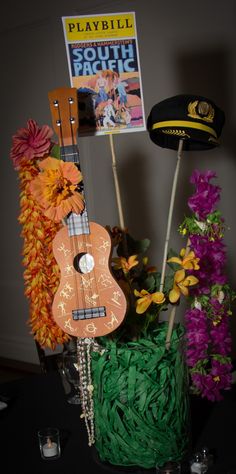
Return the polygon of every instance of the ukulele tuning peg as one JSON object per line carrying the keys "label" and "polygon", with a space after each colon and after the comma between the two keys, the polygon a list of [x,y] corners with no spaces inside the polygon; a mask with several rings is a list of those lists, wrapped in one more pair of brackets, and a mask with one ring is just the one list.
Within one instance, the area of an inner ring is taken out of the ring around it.
{"label": "ukulele tuning peg", "polygon": [[69,97],[68,100],[70,104],[74,103],[74,99],[71,97]]}
{"label": "ukulele tuning peg", "polygon": [[75,122],[75,118],[74,117],[70,117],[70,123],[74,124],[73,123]]}
{"label": "ukulele tuning peg", "polygon": [[56,124],[59,128],[61,125],[61,120],[57,119],[59,120],[56,120]]}
{"label": "ukulele tuning peg", "polygon": [[54,100],[53,103],[55,107],[58,107],[59,103],[58,104],[58,100]]}

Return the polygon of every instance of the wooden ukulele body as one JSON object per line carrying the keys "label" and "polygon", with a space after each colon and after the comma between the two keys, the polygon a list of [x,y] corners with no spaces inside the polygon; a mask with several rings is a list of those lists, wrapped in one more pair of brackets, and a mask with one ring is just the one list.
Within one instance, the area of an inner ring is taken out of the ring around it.
{"label": "wooden ukulele body", "polygon": [[68,235],[68,230],[66,226],[59,230],[54,239],[53,244],[53,252],[59,266],[61,275],[59,286],[55,295],[52,308],[55,322],[67,333],[73,336],[85,338],[102,336],[114,331],[121,323],[125,316],[127,304],[125,296],[119,285],[112,275],[109,264],[111,252],[111,241],[110,236],[106,229],[97,223],[91,222],[89,224],[90,233],[72,236]]}

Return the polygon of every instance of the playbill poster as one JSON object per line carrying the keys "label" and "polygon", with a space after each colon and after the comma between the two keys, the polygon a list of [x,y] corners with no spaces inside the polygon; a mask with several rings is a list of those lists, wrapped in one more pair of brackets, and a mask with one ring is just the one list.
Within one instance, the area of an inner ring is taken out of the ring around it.
{"label": "playbill poster", "polygon": [[146,129],[144,111],[140,68],[135,19],[135,13],[129,12],[127,13],[116,13],[103,15],[62,17],[71,86],[77,88],[78,94],[79,118],[79,135],[103,135],[109,133],[142,131]]}

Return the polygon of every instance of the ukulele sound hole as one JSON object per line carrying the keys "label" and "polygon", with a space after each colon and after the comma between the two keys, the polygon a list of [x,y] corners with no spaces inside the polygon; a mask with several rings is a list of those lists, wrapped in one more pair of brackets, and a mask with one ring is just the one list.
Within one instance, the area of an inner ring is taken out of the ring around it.
{"label": "ukulele sound hole", "polygon": [[93,270],[94,266],[94,260],[93,256],[88,253],[78,253],[74,259],[74,267],[76,270],[77,271],[84,274],[89,273]]}

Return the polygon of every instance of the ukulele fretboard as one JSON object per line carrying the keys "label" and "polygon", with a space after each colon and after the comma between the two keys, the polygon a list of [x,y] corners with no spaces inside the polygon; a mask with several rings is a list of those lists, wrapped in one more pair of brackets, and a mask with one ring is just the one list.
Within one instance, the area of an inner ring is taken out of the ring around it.
{"label": "ukulele fretboard", "polygon": [[80,215],[73,213],[72,213],[67,217],[67,221],[68,231],[70,237],[77,235],[88,234],[90,233],[90,230],[88,220],[87,212],[86,207]]}
{"label": "ukulele fretboard", "polygon": [[[80,235],[85,234],[89,234],[90,232],[88,217],[87,213],[86,204],[85,205],[83,212],[79,215],[72,212],[67,218],[68,232],[70,236]],[[60,150],[60,156],[63,161],[76,163],[80,166],[79,159],[79,153],[78,149],[77,144],[71,144],[73,145],[62,146]]]}
{"label": "ukulele fretboard", "polygon": [[78,163],[79,165],[79,153],[77,144],[73,144],[71,145],[61,146],[60,151],[60,156],[63,161]]}

